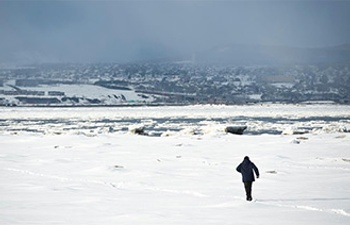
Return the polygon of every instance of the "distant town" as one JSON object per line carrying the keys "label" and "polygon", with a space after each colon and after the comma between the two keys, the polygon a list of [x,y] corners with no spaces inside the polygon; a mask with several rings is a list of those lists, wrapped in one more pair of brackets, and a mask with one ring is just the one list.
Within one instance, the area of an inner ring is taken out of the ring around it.
{"label": "distant town", "polygon": [[[175,105],[204,104],[252,104],[268,102],[275,103],[313,103],[328,102],[342,104],[350,104],[350,63],[340,63],[307,65],[251,66],[196,64],[189,62],[173,62],[169,63],[141,63],[119,64],[110,63],[92,64],[45,64],[26,66],[0,66],[0,106],[64,106],[84,105],[89,106],[112,105],[150,105],[154,104]],[[90,87],[98,87],[102,90],[116,91],[108,93],[104,96],[90,93],[88,97],[83,94],[79,94],[79,85],[84,85]],[[72,86],[77,92],[73,95],[68,93],[63,89],[57,88],[61,85]],[[129,97],[124,93],[133,93],[135,97]],[[38,89],[38,87],[46,87],[45,91]]]}

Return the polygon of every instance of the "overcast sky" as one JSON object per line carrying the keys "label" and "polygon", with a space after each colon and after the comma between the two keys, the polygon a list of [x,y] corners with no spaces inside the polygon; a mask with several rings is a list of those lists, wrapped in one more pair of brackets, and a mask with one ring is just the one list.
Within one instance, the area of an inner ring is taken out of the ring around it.
{"label": "overcast sky", "polygon": [[112,1],[8,1],[0,0],[0,62],[19,62],[23,63],[32,62],[124,62],[136,60],[169,56],[176,54],[189,54],[193,52],[206,50],[213,47],[233,44],[266,45],[277,45],[303,47],[315,47],[332,46],[350,43],[350,1],[328,1],[316,0],[292,1],[282,0],[236,1],[232,0],[220,1],[191,1],[179,0],[168,1],[164,0]]}

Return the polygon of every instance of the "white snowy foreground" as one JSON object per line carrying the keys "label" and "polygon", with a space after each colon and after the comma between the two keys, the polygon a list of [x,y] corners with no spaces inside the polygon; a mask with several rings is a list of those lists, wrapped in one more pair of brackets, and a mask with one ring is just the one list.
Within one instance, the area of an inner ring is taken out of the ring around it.
{"label": "white snowy foreground", "polygon": [[[134,135],[127,132],[105,133],[90,135],[69,132],[58,134],[51,133],[11,132],[1,131],[0,136],[0,225],[21,224],[25,225],[32,224],[108,225],[183,224],[193,225],[216,224],[259,224],[263,225],[286,224],[313,224],[322,225],[350,223],[350,133],[331,132],[311,133],[300,135],[234,135],[216,132],[202,135],[186,135],[181,132],[177,135],[156,137]],[[234,170],[247,154],[258,167],[261,175],[253,185],[253,202],[246,202],[240,174]]]}

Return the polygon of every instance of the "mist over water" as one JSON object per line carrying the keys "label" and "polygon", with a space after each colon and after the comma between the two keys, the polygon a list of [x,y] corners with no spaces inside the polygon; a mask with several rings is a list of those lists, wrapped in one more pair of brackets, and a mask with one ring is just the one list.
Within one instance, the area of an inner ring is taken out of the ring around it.
{"label": "mist over water", "polygon": [[350,1],[171,1],[145,1],[0,1],[0,63],[87,62],[124,62],[148,60],[163,58],[186,58],[190,59],[193,54],[214,48],[235,45],[307,47],[324,47],[342,45],[350,42],[350,13]]}

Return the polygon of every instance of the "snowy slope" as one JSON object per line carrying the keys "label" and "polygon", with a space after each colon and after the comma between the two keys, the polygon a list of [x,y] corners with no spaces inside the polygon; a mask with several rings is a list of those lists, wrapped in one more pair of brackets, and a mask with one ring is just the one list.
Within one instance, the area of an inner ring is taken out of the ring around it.
{"label": "snowy slope", "polygon": [[[211,133],[200,135],[191,135],[181,132],[171,136],[153,137],[133,135],[126,132],[78,133],[66,132],[59,135],[53,133],[17,132],[5,132],[11,127],[3,127],[0,136],[0,224],[8,225],[41,224],[79,224],[83,225],[108,224],[177,224],[259,224],[263,225],[280,224],[316,224],[320,225],[337,224],[350,224],[350,151],[350,133],[328,132],[318,132],[301,135],[245,135],[239,136],[222,133]],[[85,118],[94,124],[94,117],[106,117],[114,115],[117,111],[106,111],[106,115],[99,111],[74,111],[74,116],[63,109],[37,111],[39,110],[7,109],[0,109],[1,116],[6,116],[3,120],[13,121],[16,117],[19,124],[25,121],[25,116],[31,117],[60,118]],[[240,174],[234,168],[248,155],[259,168],[261,175],[253,185],[254,202],[246,202]],[[166,107],[155,110],[121,109],[121,116],[125,112],[140,118],[147,110],[150,116],[175,114],[173,108]],[[198,107],[178,109],[177,115],[192,117],[204,114],[211,116],[211,109]],[[283,107],[278,111],[274,105],[271,115],[291,115]],[[301,113],[312,112],[314,107],[299,108]],[[341,108],[332,115],[340,116]]]}
{"label": "snowy slope", "polygon": [[[204,137],[200,139],[192,137],[177,137],[155,138],[125,135],[104,135],[91,138],[84,136],[60,136],[24,135],[20,136],[1,136],[1,150],[0,224],[168,224],[348,224],[350,219],[350,193],[349,189],[350,157],[349,151],[350,135],[340,138],[335,135],[310,136],[300,145],[292,144],[290,136],[240,136]],[[234,169],[246,154],[258,165],[262,175],[253,186],[253,195],[257,200],[251,203],[245,202],[243,188],[239,174]]]}

